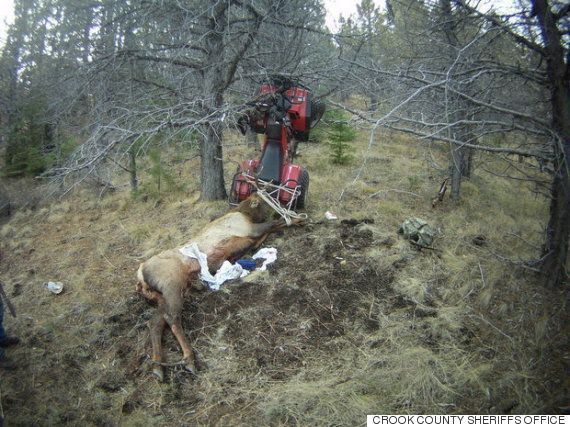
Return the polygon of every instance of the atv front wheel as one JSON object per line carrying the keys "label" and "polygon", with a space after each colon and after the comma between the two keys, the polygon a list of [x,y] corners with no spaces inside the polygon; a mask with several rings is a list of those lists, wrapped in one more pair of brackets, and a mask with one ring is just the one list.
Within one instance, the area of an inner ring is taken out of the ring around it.
{"label": "atv front wheel", "polygon": [[299,179],[298,183],[300,187],[300,193],[296,200],[295,209],[302,209],[306,207],[307,202],[308,198],[309,182],[309,175],[307,169],[302,169]]}

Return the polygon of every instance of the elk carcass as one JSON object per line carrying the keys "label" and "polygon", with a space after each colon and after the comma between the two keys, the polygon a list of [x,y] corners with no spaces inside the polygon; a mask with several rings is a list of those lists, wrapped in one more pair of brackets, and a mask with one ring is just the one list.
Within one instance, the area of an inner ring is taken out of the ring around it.
{"label": "elk carcass", "polygon": [[[157,302],[158,310],[156,314],[149,322],[152,347],[153,373],[161,380],[163,379],[162,358],[162,334],[167,323],[181,347],[184,356],[181,363],[191,372],[195,372],[194,354],[181,325],[181,315],[184,298],[191,288],[203,289],[199,277],[201,269],[198,260],[185,254],[179,249],[169,249],[140,264],[137,274],[138,280],[137,289],[146,299]],[[266,221],[272,210],[255,192],[231,211],[210,223],[193,239],[188,242],[183,248],[194,245],[207,256],[207,265],[211,273],[217,271],[224,261],[237,259],[250,249],[260,245],[270,233],[286,226],[284,219]]]}

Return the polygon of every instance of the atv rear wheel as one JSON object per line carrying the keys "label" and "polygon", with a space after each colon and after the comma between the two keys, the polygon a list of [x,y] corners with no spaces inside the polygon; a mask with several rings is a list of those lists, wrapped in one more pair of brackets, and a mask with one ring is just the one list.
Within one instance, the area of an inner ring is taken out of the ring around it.
{"label": "atv rear wheel", "polygon": [[297,198],[295,205],[295,209],[302,209],[306,207],[308,197],[309,183],[309,175],[307,169],[302,169],[299,179],[298,184],[301,187],[299,196]]}

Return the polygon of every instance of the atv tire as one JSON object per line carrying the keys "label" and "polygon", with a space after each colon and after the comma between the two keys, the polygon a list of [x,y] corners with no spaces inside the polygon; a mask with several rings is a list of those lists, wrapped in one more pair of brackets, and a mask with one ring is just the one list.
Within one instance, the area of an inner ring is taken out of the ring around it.
{"label": "atv tire", "polygon": [[299,179],[298,183],[301,188],[300,193],[296,201],[295,209],[304,209],[307,204],[309,185],[309,175],[307,169],[302,169]]}

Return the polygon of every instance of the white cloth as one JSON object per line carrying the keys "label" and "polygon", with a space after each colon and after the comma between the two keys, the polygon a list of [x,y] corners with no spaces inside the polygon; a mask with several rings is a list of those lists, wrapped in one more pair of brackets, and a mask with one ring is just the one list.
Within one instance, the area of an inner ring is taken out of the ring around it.
{"label": "white cloth", "polygon": [[257,253],[253,255],[252,259],[265,259],[261,267],[256,270],[262,271],[266,270],[268,265],[274,262],[277,258],[277,248],[261,248]]}
{"label": "white cloth", "polygon": [[[179,251],[184,255],[195,259],[199,262],[201,270],[200,273],[200,279],[208,284],[211,290],[219,290],[221,285],[226,281],[244,277],[249,274],[248,270],[243,269],[242,265],[236,264],[231,264],[228,260],[224,261],[222,265],[215,275],[210,274],[207,262],[207,255],[201,251],[195,243],[180,248]],[[263,248],[253,255],[252,259],[265,259],[262,265],[255,271],[263,271],[267,270],[267,266],[272,263],[277,259],[277,248]]]}
{"label": "white cloth", "polygon": [[219,290],[220,287],[224,282],[245,276],[248,273],[238,264],[233,265],[228,261],[224,261],[222,265],[214,276],[210,273],[207,262],[207,255],[199,250],[195,242],[193,244],[180,248],[179,251],[184,255],[198,260],[201,269],[200,276],[201,280],[208,283],[211,290]]}

